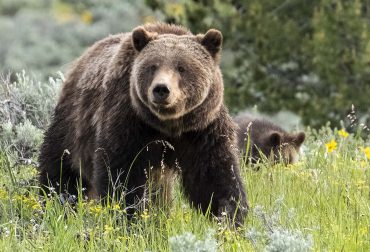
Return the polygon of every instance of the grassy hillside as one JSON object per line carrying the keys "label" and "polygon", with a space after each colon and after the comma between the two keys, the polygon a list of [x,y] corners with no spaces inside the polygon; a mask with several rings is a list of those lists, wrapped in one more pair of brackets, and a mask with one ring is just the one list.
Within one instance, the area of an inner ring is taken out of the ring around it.
{"label": "grassy hillside", "polygon": [[286,167],[279,165],[260,164],[258,170],[243,165],[242,171],[252,208],[244,226],[237,230],[228,229],[225,223],[220,224],[203,216],[189,206],[177,187],[174,202],[170,210],[161,208],[151,207],[136,216],[131,224],[127,224],[124,210],[118,205],[105,206],[81,200],[74,209],[69,204],[61,205],[57,196],[46,200],[45,205],[40,204],[37,194],[36,169],[31,165],[13,165],[4,153],[0,153],[0,247],[6,251],[27,251],[31,250],[54,251],[90,250],[101,251],[213,251],[217,249],[221,251],[311,251],[370,251],[370,143],[353,135],[348,135],[343,131],[333,131],[328,128],[324,128],[319,132],[308,130],[309,136],[303,151],[304,156],[298,164]]}

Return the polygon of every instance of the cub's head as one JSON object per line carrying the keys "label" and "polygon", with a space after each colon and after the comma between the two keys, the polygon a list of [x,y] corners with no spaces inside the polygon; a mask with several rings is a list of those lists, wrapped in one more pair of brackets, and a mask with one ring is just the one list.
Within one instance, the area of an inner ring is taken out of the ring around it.
{"label": "cub's head", "polygon": [[274,163],[282,162],[286,164],[291,164],[297,162],[300,148],[305,139],[305,132],[293,133],[289,133],[277,125],[265,119],[256,119],[246,114],[238,115],[234,120],[239,125],[238,136],[238,144],[242,153],[245,153],[247,147],[249,146],[248,151],[248,155],[250,155],[252,163],[254,163],[261,159],[264,156]]}
{"label": "cub's head", "polygon": [[219,68],[219,57],[222,41],[222,35],[219,31],[212,29],[203,35],[177,35],[169,33],[160,34],[156,32],[151,32],[142,27],[138,27],[132,33],[132,45],[136,52],[136,56],[132,68],[130,83],[130,92],[134,107],[140,115],[145,115],[146,121],[162,131],[178,131],[174,134],[188,130],[198,126],[193,117],[208,117],[206,118],[199,118],[198,122],[211,120],[214,113],[221,106],[223,93],[223,86],[221,74]]}
{"label": "cub's head", "polygon": [[[301,132],[294,134],[284,132],[280,131],[270,131],[260,136],[258,141],[259,143],[255,152],[262,152],[270,160],[274,162],[282,162],[285,164],[292,164],[298,162],[299,150],[305,139],[305,133]],[[260,155],[260,153],[256,153],[256,155]]]}

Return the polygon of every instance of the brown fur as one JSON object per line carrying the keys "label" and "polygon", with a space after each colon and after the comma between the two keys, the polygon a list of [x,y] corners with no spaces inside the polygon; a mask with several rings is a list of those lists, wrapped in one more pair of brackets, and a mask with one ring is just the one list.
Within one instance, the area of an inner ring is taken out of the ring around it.
{"label": "brown fur", "polygon": [[[116,195],[125,195],[126,206],[131,206],[144,197],[145,185],[148,181],[148,170],[166,167],[172,171],[163,174],[171,176],[181,168],[181,182],[185,193],[191,203],[206,212],[209,205],[212,213],[220,217],[224,211],[231,217],[236,212],[235,223],[242,223],[248,207],[244,188],[239,172],[237,152],[233,147],[236,143],[236,128],[223,103],[223,83],[219,65],[219,60],[222,38],[221,33],[215,30],[210,30],[204,35],[193,35],[183,27],[164,24],[152,24],[136,28],[132,33],[118,34],[99,41],[87,50],[75,63],[65,81],[50,127],[46,133],[40,156],[40,182],[44,190],[50,185],[73,194],[77,193],[76,184],[80,174],[88,195],[99,198]],[[153,90],[162,82],[169,88],[170,94],[165,104],[157,103]],[[163,184],[171,186],[171,178],[165,178]],[[64,149],[69,149],[70,155],[62,156]]]}
{"label": "brown fur", "polygon": [[238,146],[242,153],[245,153],[249,140],[250,149],[249,150],[250,157],[253,163],[257,162],[261,157],[261,153],[274,162],[283,162],[286,164],[290,164],[294,163],[298,160],[299,150],[305,138],[304,132],[293,134],[287,132],[280,127],[267,120],[255,118],[247,114],[242,114],[234,118],[239,127],[238,134]]}

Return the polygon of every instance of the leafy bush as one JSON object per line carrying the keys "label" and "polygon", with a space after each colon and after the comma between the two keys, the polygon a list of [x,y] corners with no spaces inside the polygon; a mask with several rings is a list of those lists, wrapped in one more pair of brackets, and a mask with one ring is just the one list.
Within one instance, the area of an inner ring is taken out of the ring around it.
{"label": "leafy bush", "polygon": [[22,158],[21,160],[30,159],[34,153],[38,151],[38,149],[42,142],[43,136],[43,131],[37,128],[27,119],[26,119],[24,123],[20,123],[13,128],[11,123],[9,122],[2,125],[3,131],[1,135],[1,141],[4,146],[9,150],[9,149],[13,148],[16,153],[12,153]]}
{"label": "leafy bush", "polygon": [[0,105],[0,124],[10,122],[13,126],[25,122],[27,118],[34,126],[41,129],[45,129],[50,120],[50,116],[56,103],[57,95],[61,86],[61,84],[64,78],[61,72],[59,78],[49,78],[49,82],[37,81],[29,76],[24,72],[15,75],[17,80],[11,83],[9,78],[3,78],[0,82],[0,100],[2,101]]}
{"label": "leafy bush", "polygon": [[255,246],[262,243],[266,244],[263,250],[272,252],[275,251],[311,251],[313,247],[313,240],[310,235],[304,236],[300,230],[289,229],[284,226],[292,226],[291,219],[294,219],[295,208],[288,209],[288,219],[284,224],[280,215],[284,210],[284,198],[280,197],[273,203],[273,210],[269,214],[261,205],[257,205],[253,208],[253,212],[256,218],[258,218],[263,224],[261,232],[252,227],[246,231],[245,236]]}
{"label": "leafy bush", "polygon": [[189,232],[169,238],[169,242],[171,250],[171,251],[176,252],[185,252],[189,251],[200,252],[212,252],[217,251],[217,241],[212,237],[214,233],[213,229],[209,231],[205,239],[206,240],[198,240],[195,235]]}
{"label": "leafy bush", "polygon": [[312,237],[304,237],[300,231],[290,231],[282,229],[277,229],[269,234],[269,243],[264,250],[271,252],[278,252],[282,251],[289,252],[303,252],[312,250],[313,244]]}
{"label": "leafy bush", "polygon": [[42,82],[34,80],[23,72],[15,75],[17,80],[14,82],[10,82],[9,78],[3,78],[0,82],[0,113],[0,146],[15,158],[29,159],[36,153],[42,141],[43,132],[46,128],[50,121],[50,117],[56,103],[56,99],[63,80],[63,75],[56,79],[50,78],[48,82]]}
{"label": "leafy bush", "polygon": [[56,77],[57,71],[65,71],[70,63],[82,53],[85,49],[96,41],[111,34],[130,31],[134,27],[148,20],[155,19],[154,14],[146,7],[142,1],[112,1],[108,0],[98,1],[93,0],[83,1],[55,0],[24,4],[31,1],[16,0],[18,1],[0,1],[0,21],[0,33],[8,36],[0,36],[0,68],[3,73],[7,71],[14,72],[19,72],[25,69],[29,72],[46,80],[50,76]]}

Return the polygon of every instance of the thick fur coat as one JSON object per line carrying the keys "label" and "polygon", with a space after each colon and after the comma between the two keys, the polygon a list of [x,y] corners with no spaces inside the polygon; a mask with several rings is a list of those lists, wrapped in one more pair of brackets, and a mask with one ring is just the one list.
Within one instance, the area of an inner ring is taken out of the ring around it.
{"label": "thick fur coat", "polygon": [[89,197],[97,199],[115,195],[124,196],[127,206],[132,206],[144,196],[149,171],[160,171],[162,177],[179,172],[185,194],[193,205],[206,213],[208,206],[214,215],[221,216],[224,212],[230,217],[235,216],[235,222],[241,225],[248,208],[245,190],[240,176],[236,145],[236,127],[223,103],[223,83],[219,65],[222,36],[219,31],[210,29],[206,34],[194,35],[183,27],[164,24],[153,24],[135,28],[133,32],[115,35],[97,42],[84,53],[74,64],[66,79],[50,126],[46,133],[40,156],[40,183],[46,191],[50,185],[63,192],[77,194],[76,183],[80,177]]}

